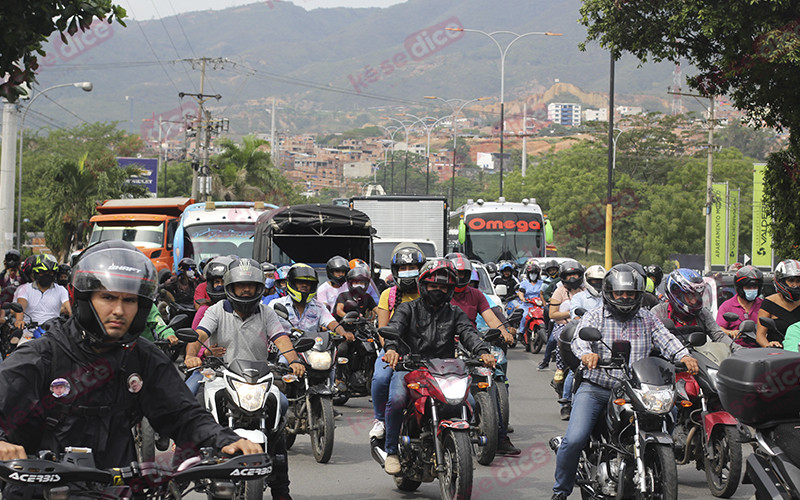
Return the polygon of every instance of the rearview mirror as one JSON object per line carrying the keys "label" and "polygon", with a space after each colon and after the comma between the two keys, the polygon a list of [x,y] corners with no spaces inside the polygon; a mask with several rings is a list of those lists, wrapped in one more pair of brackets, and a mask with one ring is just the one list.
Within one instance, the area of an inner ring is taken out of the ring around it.
{"label": "rearview mirror", "polygon": [[351,323],[355,321],[359,318],[359,313],[356,311],[351,311],[346,314],[345,315],[342,320],[343,323],[347,324]]}
{"label": "rearview mirror", "polygon": [[351,300],[347,300],[344,304],[344,308],[345,312],[357,312],[358,310],[358,305],[355,301]]}
{"label": "rearview mirror", "polygon": [[309,350],[314,347],[315,343],[315,339],[312,339],[307,337],[303,337],[297,341],[294,345],[294,350],[299,353],[300,352],[305,352]]}
{"label": "rearview mirror", "polygon": [[179,340],[183,342],[190,343],[195,342],[199,340],[199,336],[197,332],[190,328],[183,328],[176,331],[175,334]]}
{"label": "rearview mirror", "polygon": [[20,303],[15,302],[11,302],[10,308],[13,312],[18,313],[22,313],[24,310]]}
{"label": "rearview mirror", "polygon": [[752,333],[756,331],[756,325],[754,321],[750,320],[746,320],[741,323],[740,324],[738,329],[741,334],[748,333]]}
{"label": "rearview mirror", "polygon": [[284,305],[285,304],[279,303],[273,304],[273,308],[277,315],[281,318],[288,321],[289,319],[289,315],[288,311]]}
{"label": "rearview mirror", "polygon": [[585,308],[577,308],[574,313],[575,316],[580,317],[584,316],[587,311]]}
{"label": "rearview mirror", "polygon": [[765,327],[769,330],[776,331],[778,331],[776,324],[773,318],[761,317],[759,319],[760,324]]}
{"label": "rearview mirror", "polygon": [[689,342],[691,346],[697,347],[705,345],[707,341],[707,335],[703,332],[695,332],[690,334],[689,338]]}
{"label": "rearview mirror", "polygon": [[602,339],[602,335],[599,329],[592,327],[583,327],[579,332],[579,338],[583,340],[591,342],[598,341]]}
{"label": "rearview mirror", "polygon": [[178,314],[171,319],[168,324],[168,327],[173,328],[178,325],[183,324],[189,318],[188,315],[184,314]]}
{"label": "rearview mirror", "polygon": [[670,331],[673,332],[675,331],[676,327],[675,323],[669,318],[665,317],[660,319],[665,328]]}
{"label": "rearview mirror", "polygon": [[723,314],[723,318],[729,323],[731,323],[740,320],[740,319],[739,315],[733,312],[727,312]]}
{"label": "rearview mirror", "polygon": [[380,334],[384,339],[389,340],[397,340],[400,336],[398,331],[393,327],[385,326],[387,327],[382,327],[378,330]]}
{"label": "rearview mirror", "polygon": [[491,329],[486,332],[486,333],[483,338],[483,340],[489,343],[493,343],[499,339],[501,335],[501,331],[498,329]]}

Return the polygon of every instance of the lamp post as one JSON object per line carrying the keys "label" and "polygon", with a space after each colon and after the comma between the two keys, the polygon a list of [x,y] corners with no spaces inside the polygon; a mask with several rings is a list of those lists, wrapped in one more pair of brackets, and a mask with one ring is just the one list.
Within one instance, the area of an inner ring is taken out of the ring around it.
{"label": "lamp post", "polygon": [[[394,146],[395,143],[394,138],[394,134],[398,132],[401,129],[398,127],[386,127],[379,125],[386,133],[390,137],[391,141],[392,158],[391,161],[391,191],[394,195],[394,151],[395,153]],[[386,183],[385,174],[384,176],[384,184]],[[390,132],[390,128],[393,128],[394,130]],[[385,160],[384,162],[384,168],[385,166]]]}
{"label": "lamp post", "polygon": [[33,96],[24,111],[20,122],[19,133],[18,178],[18,194],[17,217],[17,247],[21,252],[21,223],[22,225],[21,210],[22,180],[22,163],[23,149],[24,127],[25,119],[30,108],[35,100],[49,91],[57,88],[68,87],[70,86],[82,89],[86,92],[92,91],[93,87],[92,82],[76,82],[74,83],[59,84],[47,88]]}
{"label": "lamp post", "polygon": [[396,118],[385,116],[380,118],[396,121],[404,130],[406,134],[406,146],[404,158],[404,187],[403,194],[407,194],[407,176],[408,160],[409,138],[409,129],[408,125],[413,124],[413,122],[405,122]]}
{"label": "lamp post", "polygon": [[[434,117],[428,116],[421,118],[408,113],[402,113],[398,116],[407,116],[415,119],[414,124],[418,122],[425,128],[427,137],[426,154],[426,195],[429,195],[429,180],[430,158],[430,140],[432,131],[439,122],[449,117],[450,116],[444,116],[438,119]],[[429,121],[433,120],[429,127],[424,121]]]}
{"label": "lamp post", "polygon": [[[451,108],[452,112],[453,146],[452,177],[451,175],[451,207],[454,207],[455,189],[456,159],[457,133],[457,123],[458,115],[463,109],[467,105],[473,102],[488,100],[488,97],[481,97],[469,100],[455,98],[447,99],[436,96],[424,96],[425,99],[431,99],[443,101]],[[461,105],[457,107],[452,102],[461,102]]]}
{"label": "lamp post", "polygon": [[[500,52],[501,78],[500,109],[500,169],[499,196],[503,196],[504,135],[504,70],[506,54],[511,46],[517,41],[522,38],[533,35],[554,36],[562,36],[562,33],[544,32],[531,32],[520,34],[510,31],[497,31],[489,33],[480,30],[461,28],[446,28],[446,30],[463,32],[467,33],[472,32],[484,35],[491,39],[495,44]],[[501,34],[510,35],[515,37],[503,48],[494,36]]]}

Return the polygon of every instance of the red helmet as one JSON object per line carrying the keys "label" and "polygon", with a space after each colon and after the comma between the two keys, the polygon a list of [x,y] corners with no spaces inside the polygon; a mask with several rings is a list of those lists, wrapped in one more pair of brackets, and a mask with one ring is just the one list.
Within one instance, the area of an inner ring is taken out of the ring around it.
{"label": "red helmet", "polygon": [[[421,270],[418,279],[418,286],[421,300],[427,305],[436,308],[449,301],[453,296],[458,279],[458,274],[451,260],[439,258],[427,262]],[[427,287],[427,283],[443,284],[447,286],[447,292],[429,291]]]}
{"label": "red helmet", "polygon": [[457,291],[461,292],[469,283],[473,268],[472,264],[466,256],[462,253],[450,253],[445,256],[446,259],[450,260],[453,264],[457,273]]}

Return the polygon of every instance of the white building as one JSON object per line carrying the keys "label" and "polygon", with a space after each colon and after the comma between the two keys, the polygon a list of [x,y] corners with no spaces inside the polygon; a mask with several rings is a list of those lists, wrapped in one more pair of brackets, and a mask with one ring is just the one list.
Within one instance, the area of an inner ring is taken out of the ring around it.
{"label": "white building", "polygon": [[[476,164],[483,170],[495,171],[495,167],[499,169],[499,161],[500,157],[499,153],[478,152],[476,156]],[[508,165],[508,161],[510,160],[510,153],[503,153],[504,160],[504,170],[509,171],[511,170]]]}
{"label": "white building", "polygon": [[569,103],[550,103],[548,106],[548,120],[565,126],[580,126],[581,122],[581,107],[579,104]]}
{"label": "white building", "polygon": [[642,107],[634,106],[617,106],[615,109],[617,113],[623,116],[630,115],[636,115],[644,113]]}
{"label": "white building", "polygon": [[592,121],[608,121],[608,108],[600,108],[598,109],[588,109],[584,110],[583,115],[583,120],[587,122]]}

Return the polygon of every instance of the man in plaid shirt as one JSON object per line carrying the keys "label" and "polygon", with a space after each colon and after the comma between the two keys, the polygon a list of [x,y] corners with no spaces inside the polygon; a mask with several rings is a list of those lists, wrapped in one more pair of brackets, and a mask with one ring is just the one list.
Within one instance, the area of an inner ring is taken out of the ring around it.
{"label": "man in plaid shirt", "polygon": [[[603,306],[585,314],[576,328],[576,332],[585,327],[594,327],[602,332],[604,342],[610,346],[614,340],[627,340],[631,343],[630,363],[648,356],[653,346],[657,347],[666,358],[683,362],[690,373],[696,374],[698,370],[697,362],[681,344],[650,311],[641,308],[642,297],[645,289],[644,277],[627,264],[620,264],[611,268],[604,278],[602,291]],[[552,500],[566,500],[574,486],[580,452],[588,443],[592,431],[597,421],[604,413],[608,404],[611,389],[615,382],[611,375],[622,376],[621,371],[595,370],[598,360],[611,358],[611,351],[600,342],[586,342],[575,335],[572,344],[572,350],[585,366],[583,382],[573,398],[573,409],[567,430],[558,449]]]}

